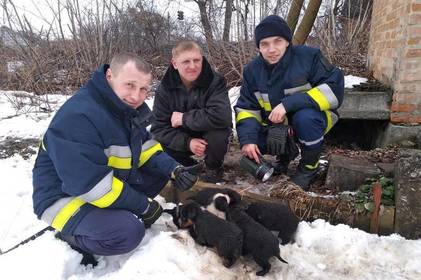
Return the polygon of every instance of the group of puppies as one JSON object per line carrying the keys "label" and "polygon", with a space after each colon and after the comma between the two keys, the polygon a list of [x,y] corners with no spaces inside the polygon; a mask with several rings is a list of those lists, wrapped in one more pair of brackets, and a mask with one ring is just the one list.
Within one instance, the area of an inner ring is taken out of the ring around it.
{"label": "group of puppies", "polygon": [[278,231],[282,246],[290,242],[297,228],[299,220],[292,212],[287,205],[280,203],[259,202],[247,203],[241,200],[241,195],[231,189],[205,188],[187,200],[185,204],[163,211],[172,215],[174,224],[179,228],[188,229],[190,235],[199,245],[215,248],[218,254],[223,260],[224,266],[231,267],[241,255],[251,255],[254,260],[262,269],[255,274],[261,277],[271,270],[269,259],[274,256],[284,263],[288,263],[280,257],[279,239],[270,231]]}

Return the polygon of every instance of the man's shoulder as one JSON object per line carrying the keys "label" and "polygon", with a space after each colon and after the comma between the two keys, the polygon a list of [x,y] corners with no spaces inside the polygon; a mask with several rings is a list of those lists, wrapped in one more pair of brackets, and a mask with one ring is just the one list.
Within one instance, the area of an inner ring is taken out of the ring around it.
{"label": "man's shoulder", "polygon": [[252,75],[252,73],[259,69],[263,66],[262,62],[263,62],[261,57],[259,55],[255,57],[255,58],[245,65],[243,72],[246,75]]}
{"label": "man's shoulder", "polygon": [[299,45],[295,46],[292,46],[292,51],[296,56],[301,57],[305,57],[312,56],[310,57],[317,55],[320,51],[320,49],[315,47],[312,47],[304,45]]}

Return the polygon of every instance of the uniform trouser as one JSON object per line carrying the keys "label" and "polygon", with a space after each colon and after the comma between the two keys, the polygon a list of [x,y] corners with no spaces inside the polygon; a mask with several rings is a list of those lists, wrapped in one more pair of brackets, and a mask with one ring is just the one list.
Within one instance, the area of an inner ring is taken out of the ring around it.
{"label": "uniform trouser", "polygon": [[[288,120],[293,128],[296,138],[300,144],[302,155],[302,159],[300,163],[306,165],[315,165],[318,161],[326,131],[327,124],[326,113],[310,108],[304,108],[288,116]],[[266,153],[266,149],[267,127],[262,127],[262,128],[259,134],[258,143],[259,150],[264,154]]]}
{"label": "uniform trouser", "polygon": [[[205,139],[208,144],[206,148],[205,155],[205,163],[208,169],[217,169],[221,167],[223,163],[225,155],[228,151],[228,147],[229,137],[231,133],[231,128],[227,128],[225,129],[221,129],[208,131],[202,133],[192,132],[191,137],[194,138],[200,138]],[[194,154],[190,151],[183,152],[181,151],[176,151],[164,146],[164,151],[180,163],[185,166],[190,166],[198,163],[190,157]]]}
{"label": "uniform trouser", "polygon": [[[71,245],[75,246],[89,253],[97,255],[117,255],[127,253],[137,247],[142,240],[145,234],[145,228],[143,222],[137,218],[134,214],[129,211],[120,209],[99,208],[95,208],[84,217],[76,227],[71,238],[63,238]],[[160,192],[167,182],[168,178],[161,175],[149,173],[144,173],[143,178],[146,183],[140,186],[132,186],[137,190],[144,193],[148,197],[153,198]]]}

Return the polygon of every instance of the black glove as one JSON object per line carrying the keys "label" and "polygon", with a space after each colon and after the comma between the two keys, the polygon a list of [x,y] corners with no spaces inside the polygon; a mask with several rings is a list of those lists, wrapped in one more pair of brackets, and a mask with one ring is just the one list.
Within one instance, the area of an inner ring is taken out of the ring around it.
{"label": "black glove", "polygon": [[163,210],[160,204],[155,200],[150,199],[152,200],[148,201],[150,202],[146,212],[138,216],[143,220],[145,228],[150,228],[153,223],[161,216]]}
{"label": "black glove", "polygon": [[171,179],[172,179],[174,183],[174,187],[181,191],[185,191],[193,187],[197,182],[199,178],[198,174],[202,168],[204,164],[198,164],[193,166],[185,167],[180,165],[175,168],[171,175]]}
{"label": "black glove", "polygon": [[285,154],[285,149],[288,136],[289,128],[289,126],[282,124],[275,124],[277,125],[273,125],[268,128],[267,141],[267,153],[271,155],[277,155],[277,156]]}

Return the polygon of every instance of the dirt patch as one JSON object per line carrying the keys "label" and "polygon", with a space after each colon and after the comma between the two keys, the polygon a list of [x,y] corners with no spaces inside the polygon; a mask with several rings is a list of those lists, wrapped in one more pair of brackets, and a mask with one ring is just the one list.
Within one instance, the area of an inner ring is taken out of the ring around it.
{"label": "dirt patch", "polygon": [[31,138],[24,139],[13,137],[6,137],[4,140],[0,141],[0,159],[3,159],[11,157],[17,154],[21,155],[25,159],[27,159],[36,153],[37,153],[39,143],[39,139]]}
{"label": "dirt patch", "polygon": [[[289,182],[289,176],[295,173],[300,157],[298,157],[289,165],[288,176],[284,175],[274,176],[264,183],[254,178],[239,166],[241,156],[240,145],[235,142],[230,144],[230,148],[225,158],[224,165],[225,172],[224,177],[226,184],[242,190],[266,196],[270,196],[270,194],[288,186]],[[333,146],[325,145],[321,157],[320,168],[315,179],[311,185],[309,191],[321,195],[337,195],[338,191],[334,189],[330,189],[325,186],[325,180],[326,178],[330,155],[337,154],[352,158],[364,158],[374,163],[390,163],[394,162],[398,154],[398,147],[381,148],[377,148],[369,151],[344,149]],[[275,161],[275,157],[266,155],[264,157],[270,161]]]}

